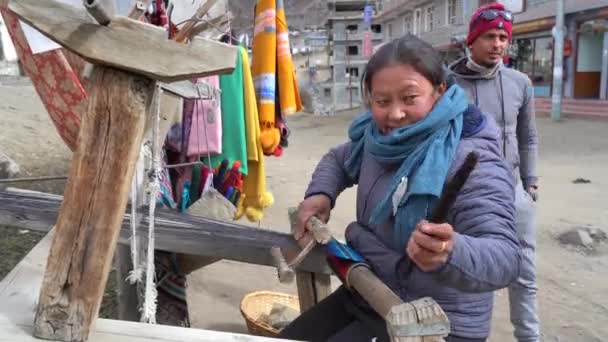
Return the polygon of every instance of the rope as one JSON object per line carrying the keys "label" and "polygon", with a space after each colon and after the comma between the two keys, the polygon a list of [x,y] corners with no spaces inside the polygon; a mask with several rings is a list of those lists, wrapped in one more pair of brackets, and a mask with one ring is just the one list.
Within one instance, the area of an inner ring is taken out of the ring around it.
{"label": "rope", "polygon": [[[130,224],[131,232],[130,243],[131,241],[131,249],[132,269],[129,273],[127,280],[132,285],[142,280],[142,270],[139,266],[139,261],[137,237],[137,227],[138,223],[137,208],[138,203],[137,198],[138,182],[139,184],[138,174],[137,169],[132,182],[130,194],[131,208]],[[140,151],[140,159],[143,157]]]}
{"label": "rope", "polygon": [[154,230],[154,221],[157,198],[160,188],[159,178],[162,171],[162,167],[160,155],[159,127],[160,123],[160,100],[163,90],[157,85],[156,94],[156,111],[154,118],[152,142],[152,169],[150,173],[149,196],[149,207],[148,238],[146,264],[146,275],[144,301],[142,319],[143,322],[155,324],[156,320],[157,291],[154,282],[155,271],[154,262],[155,241]]}

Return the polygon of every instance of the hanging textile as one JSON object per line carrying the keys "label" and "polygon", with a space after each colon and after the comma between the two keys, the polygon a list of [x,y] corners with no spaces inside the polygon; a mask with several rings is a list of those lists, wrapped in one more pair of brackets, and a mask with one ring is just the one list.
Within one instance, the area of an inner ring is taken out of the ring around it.
{"label": "hanging textile", "polygon": [[210,76],[210,77],[199,79],[198,83],[205,82],[217,90],[212,99],[184,99],[184,111],[191,112],[191,121],[192,127],[188,138],[187,153],[188,157],[208,155],[207,154],[215,155],[222,153],[222,128],[221,105],[221,98],[219,93],[220,85],[219,76]]}
{"label": "hanging textile", "polygon": [[[222,128],[222,153],[211,157],[211,163],[210,167],[214,168],[226,158],[231,166],[236,160],[241,162],[240,172],[246,175],[248,171],[247,160],[247,153],[245,133],[245,118],[243,92],[243,72],[242,55],[238,52],[236,66],[232,74],[220,76],[221,96]],[[202,158],[203,162],[207,163],[207,158]],[[244,48],[238,47],[242,50]]]}
{"label": "hanging textile", "polygon": [[287,24],[283,0],[277,0],[277,69],[280,104],[279,113],[283,116],[289,115],[298,112],[302,110],[302,105],[293,64],[290,47],[288,26]]}
{"label": "hanging textile", "polygon": [[263,216],[263,209],[272,205],[274,200],[272,194],[266,191],[264,155],[260,138],[260,130],[258,112],[256,101],[255,89],[252,76],[249,65],[249,59],[245,49],[241,50],[243,62],[243,71],[245,114],[248,165],[248,174],[244,177],[243,184],[243,198],[237,208],[236,220],[240,218],[245,214],[250,221],[255,222],[259,222]]}
{"label": "hanging textile", "polygon": [[276,36],[276,4],[275,0],[259,0],[256,5],[254,31],[252,51],[253,56],[252,65],[252,72],[255,84],[261,129],[261,133],[260,137],[264,153],[268,154],[272,154],[279,145],[280,141],[280,132],[275,126],[275,107],[276,83],[276,49],[277,45]]}
{"label": "hanging textile", "polygon": [[[281,155],[275,151],[280,147],[282,135],[276,121],[283,121],[282,116],[294,113],[302,109],[301,101],[296,81],[290,50],[288,31],[283,0],[259,0],[256,5],[254,30],[252,71],[256,90],[261,129],[261,139],[263,151],[267,155]],[[277,115],[280,119],[276,120]]]}
{"label": "hanging textile", "polygon": [[18,17],[13,13],[4,7],[0,7],[1,13],[24,71],[31,81],[47,111],[58,133],[66,145],[73,151],[76,147],[80,124],[80,117],[86,109],[87,97],[85,90],[79,80],[79,75],[72,69],[61,48],[37,54],[33,54],[21,27]]}

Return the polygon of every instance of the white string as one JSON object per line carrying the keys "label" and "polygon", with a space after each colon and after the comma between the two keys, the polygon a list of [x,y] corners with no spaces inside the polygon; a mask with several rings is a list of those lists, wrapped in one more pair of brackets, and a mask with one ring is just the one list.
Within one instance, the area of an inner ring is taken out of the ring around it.
{"label": "white string", "polygon": [[156,89],[156,111],[154,117],[152,144],[152,168],[150,173],[149,196],[149,211],[147,255],[146,266],[146,278],[144,300],[142,321],[147,323],[156,324],[157,291],[154,282],[155,271],[154,262],[155,239],[154,230],[155,209],[158,195],[160,191],[160,184],[159,180],[162,169],[160,154],[159,129],[160,121],[160,99],[163,92],[159,85]]}
{"label": "white string", "polygon": [[[139,180],[139,171],[136,167],[130,191],[131,209],[130,225],[131,231],[131,250],[132,268],[126,280],[132,285],[141,280],[143,271],[139,264],[139,258],[137,228],[138,223],[137,208],[138,204],[137,195]],[[144,154],[140,152],[140,161]]]}

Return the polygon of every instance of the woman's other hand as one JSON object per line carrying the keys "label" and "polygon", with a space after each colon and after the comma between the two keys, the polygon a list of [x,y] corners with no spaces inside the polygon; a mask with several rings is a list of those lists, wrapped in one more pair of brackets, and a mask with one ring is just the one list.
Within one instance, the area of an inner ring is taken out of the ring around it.
{"label": "woman's other hand", "polygon": [[293,235],[296,240],[300,240],[303,236],[306,230],[306,224],[311,217],[315,216],[325,223],[327,223],[330,217],[331,205],[331,201],[329,197],[323,194],[319,194],[308,197],[300,203],[298,209],[296,226]]}
{"label": "woman's other hand", "polygon": [[427,272],[435,271],[446,263],[453,248],[454,240],[454,230],[452,226],[446,223],[440,224],[436,224],[425,221],[421,221],[415,228],[408,242],[407,249],[407,253],[410,258],[422,271]]}

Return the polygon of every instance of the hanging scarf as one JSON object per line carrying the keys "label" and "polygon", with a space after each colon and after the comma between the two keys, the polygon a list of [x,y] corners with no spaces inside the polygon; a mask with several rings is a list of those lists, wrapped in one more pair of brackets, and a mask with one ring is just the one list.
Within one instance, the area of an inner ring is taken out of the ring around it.
{"label": "hanging scarf", "polygon": [[[284,0],[258,0],[256,4],[252,51],[252,73],[255,85],[261,131],[260,136],[264,155],[280,155],[281,141],[287,138],[279,126],[285,116],[300,111],[302,106],[290,49],[288,25],[286,20]],[[277,115],[280,120],[276,120]]]}
{"label": "hanging scarf", "polygon": [[[463,121],[463,113],[467,107],[467,99],[463,89],[457,85],[452,85],[435,105],[430,113],[420,121],[392,131],[389,135],[382,135],[369,111],[355,120],[349,130],[349,137],[352,142],[351,156],[345,163],[351,179],[358,179],[364,152],[368,153],[380,164],[399,166],[393,178],[385,198],[376,206],[370,219],[371,224],[381,224],[395,214],[395,249],[402,251],[406,244],[416,224],[426,217],[435,204],[442,191],[443,185],[461,136]],[[407,185],[407,190],[397,202],[396,212],[393,214],[393,196],[400,184],[404,184],[404,180]]]}

